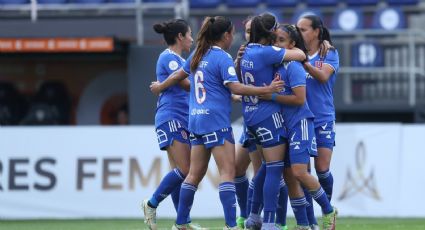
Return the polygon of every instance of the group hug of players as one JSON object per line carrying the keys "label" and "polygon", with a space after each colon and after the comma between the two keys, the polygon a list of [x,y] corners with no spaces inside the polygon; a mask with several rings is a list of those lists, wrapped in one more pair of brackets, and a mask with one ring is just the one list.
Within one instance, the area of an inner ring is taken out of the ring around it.
{"label": "group hug of players", "polygon": [[[265,13],[247,19],[244,23],[247,43],[239,48],[235,61],[226,51],[232,45],[235,27],[227,17],[218,16],[205,18],[198,33],[194,52],[190,52],[193,41],[191,28],[185,20],[179,19],[170,20],[153,26],[156,32],[162,34],[168,46],[159,56],[156,68],[157,81],[152,82],[150,86],[152,92],[159,95],[155,120],[156,132],[160,149],[166,150],[172,169],[163,179],[151,198],[143,201],[144,220],[150,230],[157,230],[156,207],[170,194],[177,212],[177,217],[172,229],[207,229],[191,222],[190,213],[198,185],[206,173],[212,153],[220,174],[219,195],[223,207],[225,223],[224,229],[287,229],[286,216],[288,197],[296,220],[295,229],[320,229],[313,210],[313,199],[322,209],[322,230],[335,230],[337,211],[330,203],[332,195],[333,178],[329,168],[335,140],[335,111],[333,103],[333,87],[339,67],[339,56],[332,44],[329,32],[320,18],[314,15],[306,15],[299,19],[296,25],[280,24],[272,14]],[[242,103],[244,122],[244,129],[236,148],[230,118],[232,100]],[[250,182],[245,173],[251,162],[254,169],[254,176]],[[314,156],[314,166],[318,179],[310,173],[310,158]],[[187,60],[181,57],[183,53],[190,53]],[[239,218],[236,212],[238,202],[240,210]]]}

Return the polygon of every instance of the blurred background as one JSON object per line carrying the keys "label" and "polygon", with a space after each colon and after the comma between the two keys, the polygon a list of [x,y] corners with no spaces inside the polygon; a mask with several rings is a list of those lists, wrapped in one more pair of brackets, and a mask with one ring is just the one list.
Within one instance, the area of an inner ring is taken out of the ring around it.
{"label": "blurred background", "polygon": [[[152,30],[152,24],[176,17],[188,18],[195,36],[205,15],[224,15],[230,17],[236,26],[237,35],[230,54],[235,55],[237,49],[243,42],[243,21],[247,16],[269,11],[277,15],[282,23],[294,23],[302,14],[313,13],[321,16],[326,26],[331,29],[333,41],[339,52],[341,67],[335,89],[335,100],[338,122],[388,122],[425,123],[425,28],[425,1],[419,0],[340,0],[193,0],[188,1],[170,0],[145,0],[140,1],[126,0],[0,0],[0,125],[78,125],[153,124],[156,99],[148,90],[149,83],[155,79],[155,65],[157,56],[165,47],[162,37]],[[233,120],[241,117],[241,111],[239,105],[233,111]]]}
{"label": "blurred background", "polygon": [[[153,123],[157,97],[148,90],[150,82],[156,80],[155,69],[157,57],[166,47],[162,36],[153,32],[152,25],[176,17],[188,19],[195,38],[204,17],[212,15],[224,15],[231,18],[236,28],[236,37],[229,54],[234,55],[243,42],[243,21],[247,16],[268,11],[274,13],[282,23],[293,23],[304,14],[319,14],[331,33],[333,43],[340,55],[340,68],[334,89],[337,125],[336,145],[332,168],[335,179],[334,200],[342,216],[385,217],[425,217],[423,193],[425,186],[421,179],[425,157],[422,144],[425,131],[425,7],[425,0],[169,0],[0,0],[0,219],[65,218],[141,218],[139,205],[142,199],[150,196],[169,167],[166,155],[158,149]],[[193,217],[222,217],[217,190],[219,178],[216,166],[213,162],[198,192],[193,209]],[[235,103],[232,114],[236,139],[240,133],[241,106]],[[175,217],[175,212],[168,198],[157,214],[161,217]]]}

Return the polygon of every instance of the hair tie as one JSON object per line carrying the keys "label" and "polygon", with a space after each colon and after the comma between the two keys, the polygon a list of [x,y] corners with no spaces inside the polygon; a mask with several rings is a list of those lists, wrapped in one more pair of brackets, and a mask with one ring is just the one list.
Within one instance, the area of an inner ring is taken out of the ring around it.
{"label": "hair tie", "polygon": [[213,17],[212,17],[208,20],[212,23],[216,22],[215,21],[215,18]]}

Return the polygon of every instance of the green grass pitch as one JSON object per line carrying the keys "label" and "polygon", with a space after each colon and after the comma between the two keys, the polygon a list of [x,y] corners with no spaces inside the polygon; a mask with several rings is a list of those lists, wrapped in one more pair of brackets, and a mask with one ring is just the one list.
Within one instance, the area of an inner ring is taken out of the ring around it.
{"label": "green grass pitch", "polygon": [[[143,230],[148,229],[144,224],[142,219],[120,219],[114,220],[110,219],[88,220],[82,220],[0,220],[0,230]],[[425,230],[425,219],[403,218],[338,218],[337,223],[337,229],[340,230]],[[221,219],[195,219],[193,222],[199,223],[202,227],[209,227],[209,229],[222,229],[224,225],[224,221]],[[159,229],[164,230],[171,229],[171,225],[173,224],[173,220],[169,219],[161,219],[157,221]],[[294,219],[290,218],[288,221],[289,229],[291,229],[294,225]]]}

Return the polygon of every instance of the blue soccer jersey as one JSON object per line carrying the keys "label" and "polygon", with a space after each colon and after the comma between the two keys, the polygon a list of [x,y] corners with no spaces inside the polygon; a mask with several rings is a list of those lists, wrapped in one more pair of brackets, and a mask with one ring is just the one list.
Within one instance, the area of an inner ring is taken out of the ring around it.
{"label": "blue soccer jersey", "polygon": [[[276,73],[285,82],[284,89],[280,94],[285,95],[292,95],[294,94],[292,89],[298,87],[306,87],[306,73],[301,63],[296,61],[292,61],[290,62],[286,62],[282,65],[281,65]],[[282,112],[285,122],[285,126],[289,129],[294,127],[300,120],[314,117],[314,116],[310,109],[306,100],[304,104],[300,106],[281,104],[282,108]]]}
{"label": "blue soccer jersey", "polygon": [[[157,107],[155,119],[155,126],[158,127],[162,124],[171,120],[178,120],[186,129],[188,124],[188,110],[189,106],[188,103],[189,94],[184,89],[177,85],[175,85],[163,91],[160,95],[157,103]],[[157,80],[162,82],[169,76],[174,72],[181,68],[185,61],[184,59],[174,52],[169,49],[165,49],[160,55],[157,62],[156,70]]]}
{"label": "blue soccer jersey", "polygon": [[189,131],[195,134],[200,135],[213,132],[225,128],[231,127],[230,115],[231,111],[231,92],[225,85],[230,82],[238,82],[232,58],[228,53],[224,51],[219,47],[215,46],[208,50],[199,63],[195,72],[190,72],[190,64],[193,54],[189,57],[187,62],[183,65],[183,70],[189,74],[191,85],[189,105]]}
{"label": "blue soccer jersey", "polygon": [[[282,63],[286,50],[275,46],[266,46],[259,44],[251,43],[248,44],[244,54],[240,62],[242,80],[245,85],[252,85],[261,87],[265,84],[269,86],[272,81],[274,76],[274,66]],[[251,126],[257,124],[267,118],[272,114],[281,110],[280,105],[272,101],[259,100],[257,96],[244,96],[242,101],[244,118],[246,125]]]}
{"label": "blue soccer jersey", "polygon": [[322,68],[323,65],[329,65],[334,69],[334,73],[330,77],[326,83],[321,83],[313,77],[307,74],[307,100],[311,110],[315,117],[314,123],[316,127],[328,122],[335,120],[335,111],[333,99],[333,88],[336,78],[337,73],[339,69],[339,56],[337,50],[330,50],[324,59],[325,60],[321,60],[318,53],[312,56],[309,56],[309,60],[310,64],[318,68]]}

